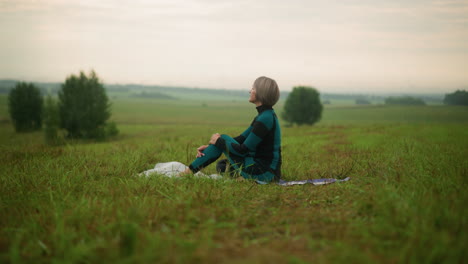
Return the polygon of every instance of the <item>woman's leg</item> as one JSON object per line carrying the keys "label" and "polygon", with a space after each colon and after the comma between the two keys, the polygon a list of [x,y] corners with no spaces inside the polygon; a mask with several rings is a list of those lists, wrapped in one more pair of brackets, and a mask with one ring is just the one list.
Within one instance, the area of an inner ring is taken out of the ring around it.
{"label": "woman's leg", "polygon": [[[202,169],[206,167],[215,161],[224,153],[228,160],[230,164],[233,173],[243,176],[245,178],[251,178],[251,176],[247,173],[246,169],[250,168],[254,163],[253,158],[247,158],[241,157],[231,153],[225,152],[213,145],[209,145],[203,152],[204,156],[199,157],[192,162],[189,166],[190,171],[195,173]],[[226,144],[239,143],[234,139],[227,135],[221,135],[226,142]],[[190,172],[188,171],[183,173],[186,174]]]}
{"label": "woman's leg", "polygon": [[199,157],[194,160],[189,166],[190,170],[194,173],[195,173],[209,165],[220,157],[223,152],[220,149],[213,145],[209,145],[203,152],[204,156]]}
{"label": "woman's leg", "polygon": [[[246,158],[224,151],[223,152],[229,163],[229,173],[231,176],[240,175],[241,168],[244,167],[245,159]],[[226,144],[233,144],[231,143],[239,144],[235,139],[227,135],[224,134],[220,136],[225,140]]]}

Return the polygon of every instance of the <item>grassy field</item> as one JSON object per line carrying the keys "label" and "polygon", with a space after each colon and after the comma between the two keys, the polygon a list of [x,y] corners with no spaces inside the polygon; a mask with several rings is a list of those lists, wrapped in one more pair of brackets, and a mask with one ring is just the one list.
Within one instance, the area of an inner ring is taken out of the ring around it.
{"label": "grassy field", "polygon": [[[195,148],[206,143],[213,132],[236,135],[242,132],[256,114],[252,105],[238,101],[170,101],[116,97],[113,101],[113,118],[120,130],[119,137],[103,142],[77,141],[54,147],[45,145],[42,132],[16,134],[8,120],[5,96],[0,98],[0,252],[0,263],[278,263],[462,263],[468,256],[468,193],[468,108],[440,106],[404,107],[366,106],[326,106],[321,122],[314,126],[288,127],[283,122],[283,174],[285,180],[351,176],[350,182],[320,186],[298,186],[258,185],[250,181],[239,182],[230,179],[214,180],[190,177],[173,179],[160,176],[142,178],[134,175],[155,166],[157,162],[178,161],[188,164],[195,157]],[[213,165],[204,172],[215,172]],[[281,104],[276,109],[281,112]]]}

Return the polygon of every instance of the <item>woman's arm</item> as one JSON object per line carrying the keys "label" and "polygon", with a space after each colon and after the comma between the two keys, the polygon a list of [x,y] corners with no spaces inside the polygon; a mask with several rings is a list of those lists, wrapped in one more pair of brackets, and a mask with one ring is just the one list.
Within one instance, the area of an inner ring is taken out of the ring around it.
{"label": "woman's arm", "polygon": [[239,156],[247,156],[251,152],[255,151],[258,145],[267,135],[273,127],[273,115],[262,115],[253,122],[252,126],[248,129],[249,131],[248,135],[242,143],[238,142],[226,142],[221,135],[218,139],[215,144],[217,147],[221,149]]}
{"label": "woman's arm", "polygon": [[[196,157],[198,158],[204,156],[203,150],[204,150],[210,145],[203,145],[198,148],[197,149],[197,153]],[[214,133],[210,139],[209,144],[213,144],[214,145],[219,137],[220,137],[220,135],[219,133]]]}
{"label": "woman's arm", "polygon": [[204,156],[205,154],[204,155],[203,150],[204,150],[210,145],[203,145],[198,148],[197,149],[197,153],[196,157],[198,158]]}
{"label": "woman's arm", "polygon": [[216,134],[213,134],[209,142],[209,144],[213,144],[214,145],[218,139],[219,137],[220,139],[220,134],[218,133],[214,133]]}
{"label": "woman's arm", "polygon": [[[235,140],[241,144],[244,143],[244,142],[250,133],[251,132],[253,123],[252,124],[252,125],[248,127],[245,131],[241,133],[242,134],[236,137],[234,137],[234,141]],[[255,120],[254,121],[255,123]]]}

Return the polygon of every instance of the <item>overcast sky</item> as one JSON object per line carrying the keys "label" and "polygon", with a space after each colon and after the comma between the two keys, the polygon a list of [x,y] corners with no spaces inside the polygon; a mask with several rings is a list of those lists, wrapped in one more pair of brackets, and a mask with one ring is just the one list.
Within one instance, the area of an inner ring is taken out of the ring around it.
{"label": "overcast sky", "polygon": [[288,90],[295,85],[313,85],[323,92],[450,92],[460,88],[468,88],[468,0],[336,0],[287,0],[78,0],[0,0],[0,78],[20,79],[28,81],[44,81],[63,82],[68,74],[94,69],[105,83],[126,83],[172,85],[206,88],[249,89],[255,78],[264,75],[276,79],[281,89]]}

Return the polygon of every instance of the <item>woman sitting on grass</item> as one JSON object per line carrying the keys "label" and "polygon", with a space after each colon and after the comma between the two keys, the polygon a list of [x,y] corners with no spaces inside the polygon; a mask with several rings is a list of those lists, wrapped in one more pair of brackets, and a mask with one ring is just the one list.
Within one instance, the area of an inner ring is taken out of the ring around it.
{"label": "woman sitting on grass", "polygon": [[239,175],[246,179],[253,179],[266,182],[277,181],[281,178],[281,131],[278,119],[272,107],[276,104],[280,95],[278,86],[275,80],[265,77],[260,77],[256,79],[250,92],[249,102],[255,104],[258,114],[254,119],[251,125],[240,135],[234,138],[227,135],[213,134],[208,145],[200,146],[197,150],[196,159],[190,164],[188,169],[182,174],[195,173],[204,168],[218,159],[223,152],[228,160],[223,160],[218,163],[217,168],[218,172],[225,172],[227,164],[229,161],[231,175]]}

